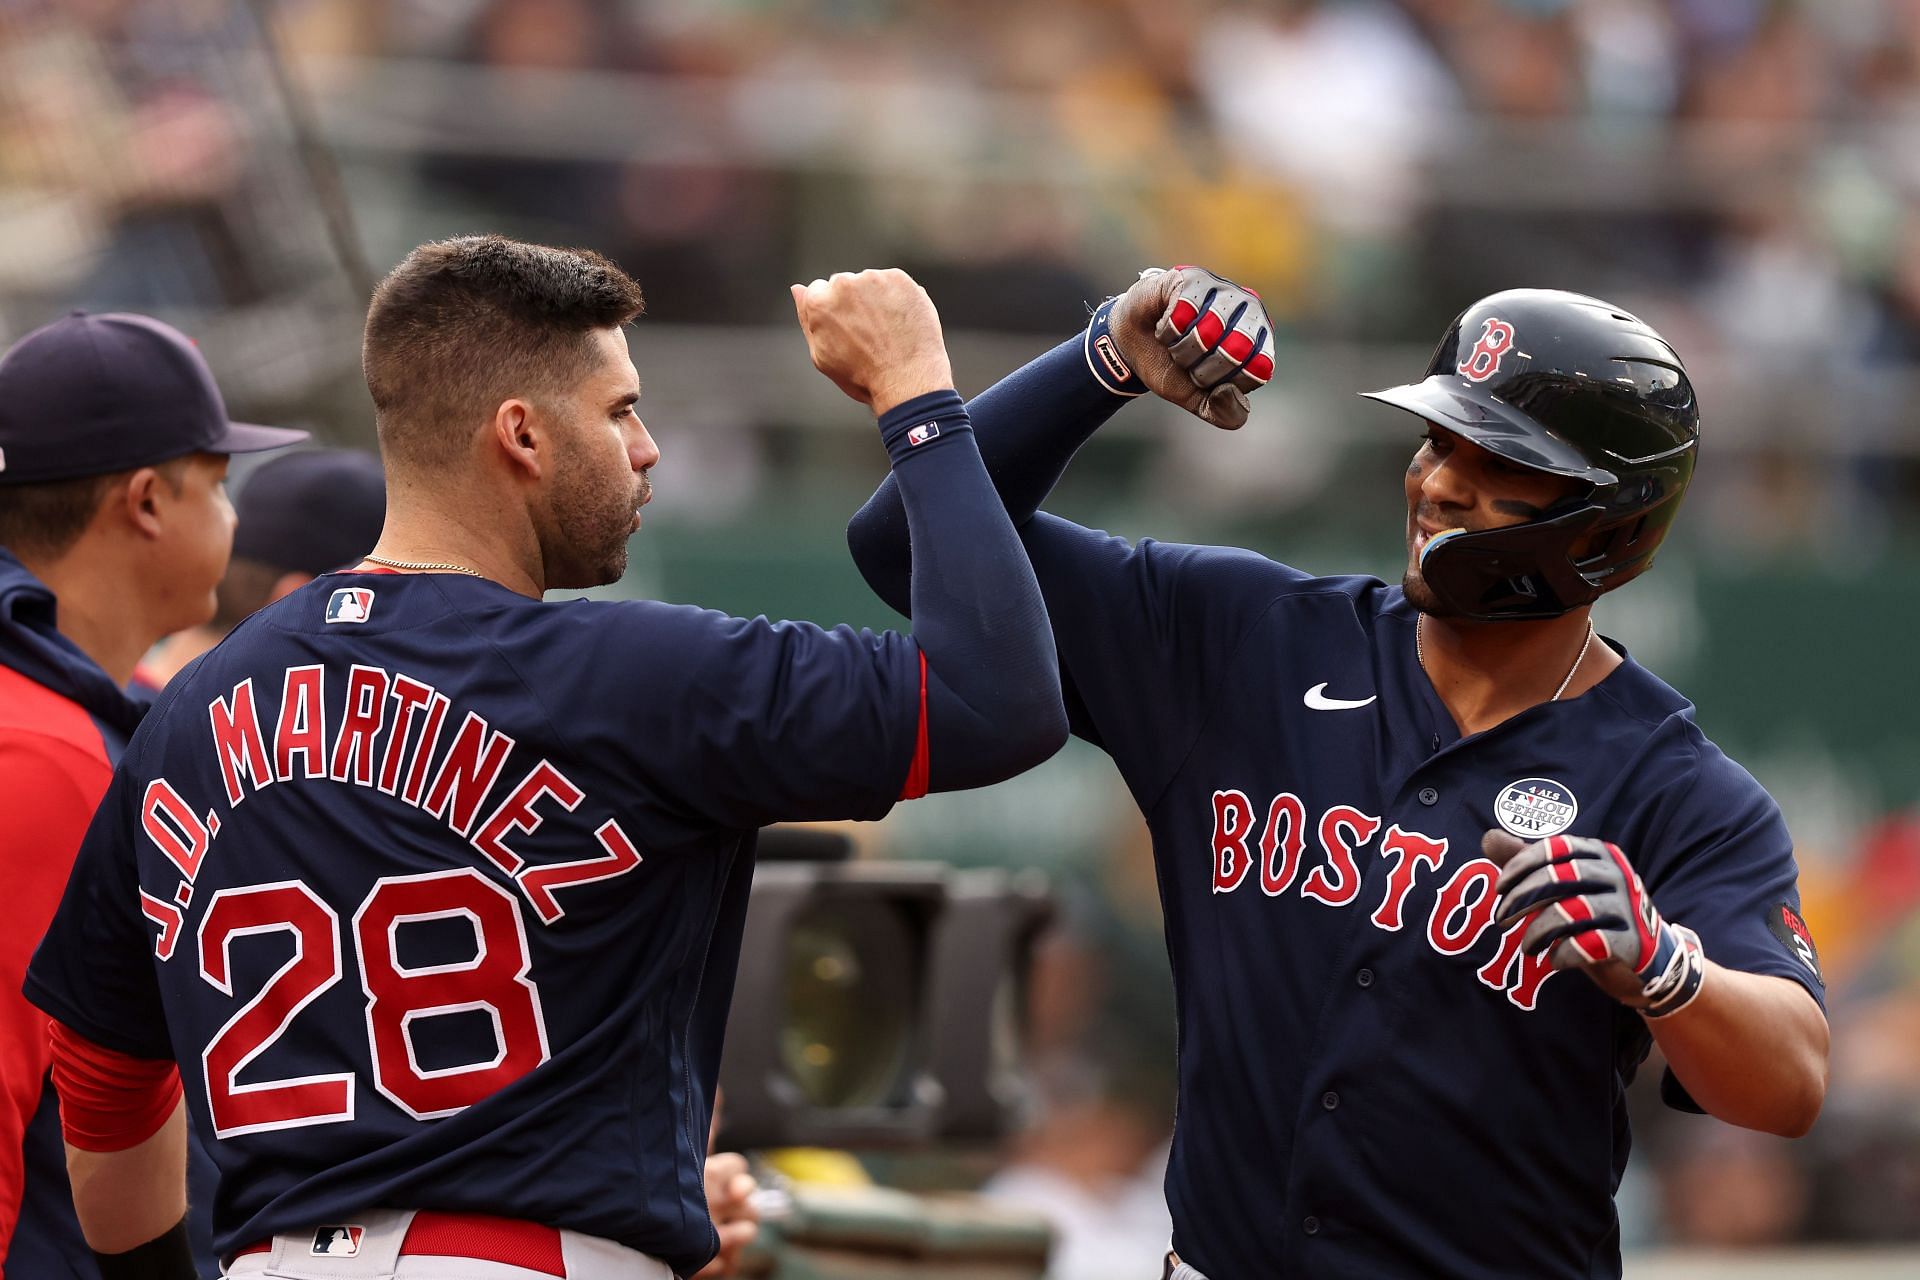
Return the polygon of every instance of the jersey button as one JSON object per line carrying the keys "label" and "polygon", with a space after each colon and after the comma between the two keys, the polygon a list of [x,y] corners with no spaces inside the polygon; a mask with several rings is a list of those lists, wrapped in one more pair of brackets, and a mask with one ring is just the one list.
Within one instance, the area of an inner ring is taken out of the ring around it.
{"label": "jersey button", "polygon": [[1302,1223],[1302,1229],[1309,1236],[1317,1235],[1320,1229],[1320,1220],[1314,1216],[1306,1216]]}
{"label": "jersey button", "polygon": [[1333,1111],[1339,1106],[1339,1094],[1334,1091],[1327,1091],[1323,1096],[1321,1101],[1324,1109],[1328,1111]]}
{"label": "jersey button", "polygon": [[1432,806],[1436,804],[1441,796],[1438,790],[1432,787],[1424,787],[1418,794],[1418,799],[1423,805]]}
{"label": "jersey button", "polygon": [[1369,988],[1375,980],[1375,976],[1372,970],[1367,968],[1361,968],[1356,975],[1356,984],[1362,988]]}

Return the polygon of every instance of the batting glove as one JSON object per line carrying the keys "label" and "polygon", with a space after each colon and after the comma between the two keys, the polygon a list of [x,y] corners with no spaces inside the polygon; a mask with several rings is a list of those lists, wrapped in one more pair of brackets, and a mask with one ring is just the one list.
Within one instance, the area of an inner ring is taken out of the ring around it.
{"label": "batting glove", "polygon": [[1085,337],[1086,360],[1095,377],[1116,395],[1131,396],[1152,392],[1222,429],[1236,429],[1245,423],[1249,411],[1248,394],[1267,384],[1274,372],[1272,323],[1258,294],[1199,267],[1183,266],[1172,269],[1149,268],[1125,294],[1107,300],[1094,314]]}
{"label": "batting glove", "polygon": [[1489,832],[1485,851],[1497,861],[1508,855],[1496,889],[1500,899],[1494,925],[1503,930],[1518,921],[1528,921],[1521,948],[1529,956],[1549,953],[1554,970],[1581,968],[1613,998],[1651,1018],[1671,1015],[1697,997],[1704,978],[1705,958],[1697,934],[1662,919],[1634,869],[1618,846],[1594,838],[1557,836],[1522,846],[1518,840],[1499,832]]}

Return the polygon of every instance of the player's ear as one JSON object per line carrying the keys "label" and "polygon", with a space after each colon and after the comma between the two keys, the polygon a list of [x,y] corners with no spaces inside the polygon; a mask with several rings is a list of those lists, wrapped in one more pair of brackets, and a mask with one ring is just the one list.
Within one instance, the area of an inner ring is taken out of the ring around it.
{"label": "player's ear", "polygon": [[548,443],[544,438],[543,425],[535,408],[530,402],[517,398],[503,401],[496,409],[490,427],[494,441],[511,467],[523,472],[528,479],[538,479],[542,474],[542,450]]}
{"label": "player's ear", "polygon": [[146,538],[158,538],[162,532],[161,499],[165,479],[155,467],[142,467],[133,471],[127,476],[124,488],[116,484],[110,491],[107,503],[119,506],[129,524]]}

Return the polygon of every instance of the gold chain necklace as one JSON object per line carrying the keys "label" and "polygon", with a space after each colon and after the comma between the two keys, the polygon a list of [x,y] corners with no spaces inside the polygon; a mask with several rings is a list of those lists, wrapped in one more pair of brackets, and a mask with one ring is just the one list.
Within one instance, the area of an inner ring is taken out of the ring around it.
{"label": "gold chain necklace", "polygon": [[[1595,635],[1593,626],[1590,621],[1584,642],[1567,674],[1548,701],[1557,702],[1569,687],[1574,676],[1584,661]],[[1426,671],[1422,639],[1422,626],[1425,616],[1422,612],[1416,616],[1416,658],[1422,670]]]}
{"label": "gold chain necklace", "polygon": [[472,568],[448,562],[418,562],[379,557],[369,554],[362,557],[364,561],[392,568],[417,571],[445,571],[461,573],[479,578],[486,578],[484,574]]}

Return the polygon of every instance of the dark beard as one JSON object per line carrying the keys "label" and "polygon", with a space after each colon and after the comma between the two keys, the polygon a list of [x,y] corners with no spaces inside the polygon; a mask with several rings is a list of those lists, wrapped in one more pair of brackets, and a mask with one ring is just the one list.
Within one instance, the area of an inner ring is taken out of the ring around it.
{"label": "dark beard", "polygon": [[586,477],[569,473],[556,488],[554,511],[556,529],[561,543],[549,572],[549,588],[582,588],[609,584],[623,577],[628,563],[628,546],[637,499],[629,482],[623,479],[618,499],[604,489],[596,492],[577,482]]}
{"label": "dark beard", "polygon": [[1458,616],[1457,611],[1450,608],[1441,601],[1415,569],[1409,568],[1403,577],[1402,588],[1406,598],[1419,612],[1438,618]]}

